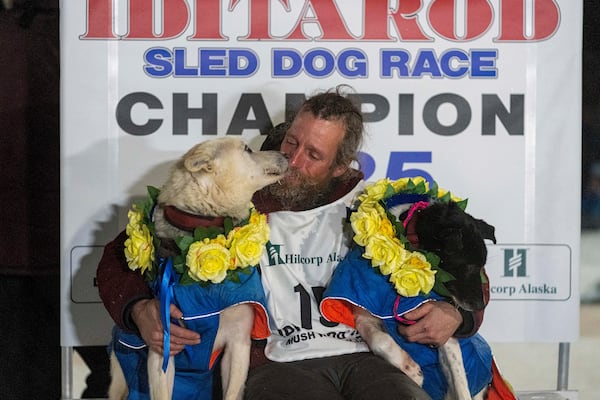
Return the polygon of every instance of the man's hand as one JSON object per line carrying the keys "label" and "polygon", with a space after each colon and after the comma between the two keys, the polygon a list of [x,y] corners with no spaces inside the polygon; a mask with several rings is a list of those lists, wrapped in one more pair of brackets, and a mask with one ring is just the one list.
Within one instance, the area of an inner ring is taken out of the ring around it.
{"label": "man's hand", "polygon": [[[158,299],[145,299],[137,302],[133,305],[131,314],[132,318],[139,330],[142,338],[151,350],[163,355],[163,329],[160,317],[160,309]],[[174,355],[182,351],[186,345],[194,345],[200,343],[200,335],[193,331],[182,327],[174,323],[170,323],[170,355]],[[177,307],[172,304],[170,306],[170,315],[172,319],[179,320],[183,314]]]}
{"label": "man's hand", "polygon": [[459,311],[451,304],[444,301],[430,301],[423,304],[416,309],[409,312],[404,315],[405,318],[417,321],[411,325],[404,325],[398,324],[397,328],[400,335],[410,342],[416,342],[436,347],[443,345],[456,331],[462,322],[462,317]]}

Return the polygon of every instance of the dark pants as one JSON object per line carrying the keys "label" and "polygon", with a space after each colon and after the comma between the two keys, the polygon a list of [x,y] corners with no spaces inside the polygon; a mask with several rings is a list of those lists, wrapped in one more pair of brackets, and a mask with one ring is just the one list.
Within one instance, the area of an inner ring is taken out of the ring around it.
{"label": "dark pants", "polygon": [[251,370],[247,382],[245,396],[245,400],[296,400],[303,400],[307,399],[316,400],[386,400],[390,399],[417,400],[426,400],[431,398],[427,394],[403,373],[382,359],[370,353],[353,354],[283,363],[270,363]]}

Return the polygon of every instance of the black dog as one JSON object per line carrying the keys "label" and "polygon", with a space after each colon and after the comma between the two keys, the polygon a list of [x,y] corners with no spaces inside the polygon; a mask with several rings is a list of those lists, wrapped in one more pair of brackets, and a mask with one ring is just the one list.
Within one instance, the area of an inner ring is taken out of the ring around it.
{"label": "black dog", "polygon": [[[458,307],[471,311],[480,310],[485,307],[487,300],[484,296],[482,285],[482,275],[487,256],[486,239],[496,242],[494,227],[469,215],[454,202],[433,201],[427,207],[413,213],[406,225],[406,236],[414,247],[437,254],[440,258],[439,267],[456,278],[444,283],[448,293],[441,295],[448,295]],[[373,352],[403,371],[420,386],[423,382],[423,375],[420,367],[407,352],[398,346],[392,337],[388,335],[380,320],[361,307],[354,306],[353,311],[357,330]],[[450,338],[445,344],[439,347],[438,352],[440,363],[449,386],[446,399],[471,399],[459,342],[454,338]],[[485,388],[473,398],[482,400],[486,394]],[[407,217],[407,212],[398,217],[404,221]]]}
{"label": "black dog", "polygon": [[485,239],[491,240],[495,245],[496,241],[494,227],[479,219],[474,218],[463,210],[454,202],[446,202],[436,201],[415,214],[415,230],[417,235],[419,248],[437,254],[440,258],[440,268],[453,275],[456,279],[444,283],[450,293],[455,304],[468,311],[482,310],[486,305],[482,288],[481,272],[487,258],[487,249],[485,243]]}

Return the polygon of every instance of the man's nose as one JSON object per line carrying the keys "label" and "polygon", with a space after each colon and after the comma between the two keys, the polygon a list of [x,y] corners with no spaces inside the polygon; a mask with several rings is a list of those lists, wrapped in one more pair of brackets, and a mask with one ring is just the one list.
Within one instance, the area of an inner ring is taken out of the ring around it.
{"label": "man's nose", "polygon": [[287,154],[288,161],[288,165],[293,168],[299,168],[303,163],[303,158],[301,152],[296,149]]}

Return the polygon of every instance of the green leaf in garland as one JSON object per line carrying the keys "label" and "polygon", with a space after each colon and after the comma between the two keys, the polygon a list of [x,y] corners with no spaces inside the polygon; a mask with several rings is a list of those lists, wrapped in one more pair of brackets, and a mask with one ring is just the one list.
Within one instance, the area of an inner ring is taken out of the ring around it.
{"label": "green leaf in garland", "polygon": [[468,199],[464,199],[457,202],[456,203],[459,207],[461,210],[465,211],[467,207]]}
{"label": "green leaf in garland", "polygon": [[392,196],[396,194],[396,193],[392,185],[388,183],[386,187],[385,193],[383,195],[382,199],[387,199]]}
{"label": "green leaf in garland", "polygon": [[195,241],[194,237],[187,235],[183,236],[181,236],[175,239],[175,241],[178,247],[181,251],[183,253],[187,253],[188,250],[190,245]]}
{"label": "green leaf in garland", "polygon": [[432,198],[436,198],[438,197],[439,187],[437,183],[437,182],[434,181],[433,184],[430,185],[430,189],[428,193],[427,194]]}
{"label": "green leaf in garland", "polygon": [[445,283],[456,279],[452,274],[440,268],[437,268],[436,271],[435,280],[436,282]]}
{"label": "green leaf in garland", "polygon": [[[432,267],[436,267],[439,265],[440,261],[440,257],[436,254],[432,252],[424,252],[426,259],[432,266]],[[437,275],[436,278],[437,280]]]}
{"label": "green leaf in garland", "polygon": [[238,272],[242,273],[246,275],[250,275],[252,271],[253,266],[246,266],[248,267],[238,269],[237,272]]}
{"label": "green leaf in garland", "polygon": [[233,231],[234,226],[233,221],[231,217],[226,217],[224,220],[224,234],[227,238],[227,236],[232,229]]}
{"label": "green leaf in garland", "polygon": [[158,200],[157,200],[160,193],[160,190],[157,188],[153,186],[147,186],[147,191],[150,198],[154,203],[157,203]]}
{"label": "green leaf in garland", "polygon": [[211,239],[212,239],[216,238],[219,234],[223,234],[223,229],[218,227],[211,226],[206,228],[202,227],[199,227],[195,228],[194,233],[194,237],[195,241],[201,241],[206,238]]}
{"label": "green leaf in garland", "polygon": [[184,255],[180,254],[173,257],[173,267],[175,271],[179,274],[183,274],[186,270],[187,269],[186,264],[186,259]]}
{"label": "green leaf in garland", "polygon": [[181,275],[179,283],[183,285],[185,285],[194,284],[198,282],[192,278],[189,274],[187,270]]}
{"label": "green leaf in garland", "polygon": [[443,283],[436,280],[432,290],[441,296],[451,298],[451,294]]}
{"label": "green leaf in garland", "polygon": [[447,203],[451,201],[451,194],[450,192],[446,192],[444,195],[438,198],[441,201]]}
{"label": "green leaf in garland", "polygon": [[240,283],[241,281],[237,273],[237,269],[236,271],[228,271],[227,274],[227,279],[235,283]]}

